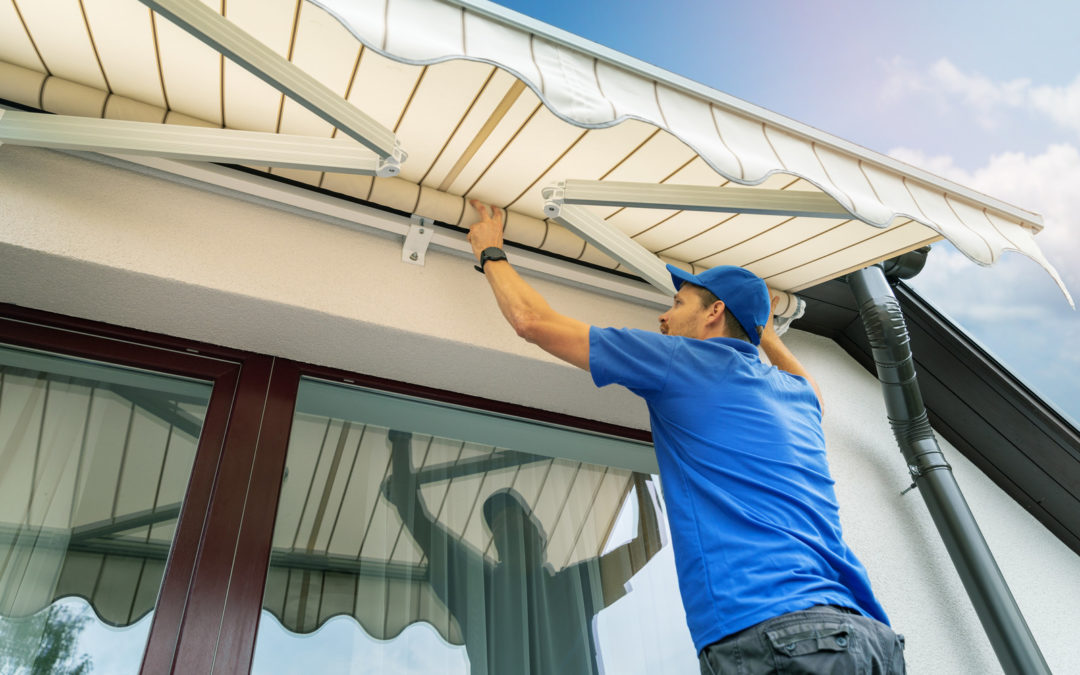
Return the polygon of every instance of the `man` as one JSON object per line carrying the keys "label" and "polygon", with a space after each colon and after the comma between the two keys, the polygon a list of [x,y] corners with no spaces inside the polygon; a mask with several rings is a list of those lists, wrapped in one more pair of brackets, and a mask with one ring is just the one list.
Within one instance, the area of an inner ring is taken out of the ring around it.
{"label": "man", "polygon": [[[668,265],[677,292],[671,308],[659,317],[661,334],[622,329],[600,329],[558,313],[515,272],[502,254],[502,211],[473,202],[482,219],[470,228],[469,240],[504,316],[520,336],[573,365],[591,372],[595,385],[622,384],[646,400],[666,499],[681,595],[703,673],[770,673],[775,672],[904,673],[902,639],[890,630],[885,613],[871,591],[865,570],[843,541],[821,427],[822,401],[817,386],[793,354],[783,345],[772,326],[770,297],[763,281],[744,269],[724,266],[694,276]],[[760,362],[758,344],[774,366]]]}
{"label": "man", "polygon": [[[586,675],[597,672],[596,647],[590,631],[595,614],[625,594],[625,583],[659,548],[659,531],[645,491],[645,475],[635,474],[635,490],[639,506],[639,528],[635,539],[599,557],[578,561],[555,572],[546,558],[547,540],[543,528],[516,490],[497,490],[486,499],[481,510],[493,537],[499,563],[491,564],[482,553],[447,530],[425,506],[418,477],[410,460],[412,433],[390,430],[387,437],[391,448],[391,471],[383,490],[428,560],[427,581],[458,623],[468,655],[470,675]],[[519,455],[527,463],[531,456]]]}

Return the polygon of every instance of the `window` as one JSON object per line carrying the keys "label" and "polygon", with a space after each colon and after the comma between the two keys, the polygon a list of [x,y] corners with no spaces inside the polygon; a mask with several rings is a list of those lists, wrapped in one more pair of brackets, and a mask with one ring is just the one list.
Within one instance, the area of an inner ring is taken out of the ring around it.
{"label": "window", "polygon": [[188,484],[212,388],[210,383],[0,344],[0,672],[136,672],[140,665],[154,608]]}
{"label": "window", "polygon": [[[581,461],[606,457],[623,466],[649,454],[645,444],[480,411],[304,378],[300,382],[278,509],[253,670],[257,674],[313,670],[329,672],[558,673],[598,672],[596,615],[626,594],[626,583],[661,546],[661,533],[650,479],[628,468]],[[624,508],[630,516],[621,528],[615,527]]]}
{"label": "window", "polygon": [[692,653],[688,637],[650,629],[657,624],[684,626],[665,529],[651,446],[634,430],[160,336],[0,304],[0,672],[139,673],[184,672],[572,672],[683,672]]}

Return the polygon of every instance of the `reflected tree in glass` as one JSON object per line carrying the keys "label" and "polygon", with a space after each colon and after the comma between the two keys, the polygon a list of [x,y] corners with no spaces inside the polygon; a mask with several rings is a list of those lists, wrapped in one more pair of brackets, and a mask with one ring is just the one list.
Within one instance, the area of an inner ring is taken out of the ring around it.
{"label": "reflected tree in glass", "polygon": [[[412,433],[390,430],[391,472],[384,485],[386,495],[428,560],[428,582],[461,628],[473,675],[492,673],[538,674],[543,673],[597,673],[596,647],[591,634],[592,617],[625,593],[625,583],[661,546],[654,511],[640,507],[636,539],[601,556],[582,560],[556,571],[546,558],[547,538],[542,526],[519,493],[509,488],[492,493],[483,504],[483,515],[491,531],[499,562],[490,561],[479,551],[447,530],[426,508],[410,456]],[[634,477],[639,505],[647,503],[643,476]]]}
{"label": "reflected tree in glass", "polygon": [[71,607],[55,605],[43,611],[20,620],[0,620],[0,673],[10,674],[33,673],[47,673],[51,675],[86,675],[93,670],[92,658],[84,653],[77,653],[78,637],[85,625],[92,620],[89,616]]}

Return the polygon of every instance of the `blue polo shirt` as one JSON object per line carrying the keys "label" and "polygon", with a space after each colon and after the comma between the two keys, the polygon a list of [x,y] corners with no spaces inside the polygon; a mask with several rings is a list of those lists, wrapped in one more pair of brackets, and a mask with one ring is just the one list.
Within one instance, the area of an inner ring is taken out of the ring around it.
{"label": "blue polo shirt", "polygon": [[754,345],[731,338],[695,339],[634,330],[590,328],[590,369],[595,385],[621,384],[646,400],[671,529],[678,580],[692,638],[698,651],[719,639],[780,614],[825,604],[847,607],[887,624],[886,614],[872,593],[865,570],[843,540],[833,485],[827,463],[820,407],[812,387],[805,379],[763,364]]}

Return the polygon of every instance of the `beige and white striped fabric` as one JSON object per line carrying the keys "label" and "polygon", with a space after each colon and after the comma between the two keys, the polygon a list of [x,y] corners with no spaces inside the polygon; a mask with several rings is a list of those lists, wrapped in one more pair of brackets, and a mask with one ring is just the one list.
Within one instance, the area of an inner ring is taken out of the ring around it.
{"label": "beige and white striped fabric", "polygon": [[[1035,243],[1040,217],[827,134],[479,0],[204,0],[207,4],[390,129],[408,154],[399,177],[386,178],[274,169],[275,175],[463,227],[474,217],[466,201],[474,197],[509,209],[509,240],[612,269],[619,264],[558,225],[544,219],[541,189],[560,180],[577,179],[825,191],[850,212],[850,218],[835,219],[624,208],[594,208],[599,216],[666,260],[695,271],[721,263],[747,266],[778,290],[798,290],[944,238],[977,263],[990,265],[1008,250],[1018,251],[1042,265],[1068,295],[1057,274]],[[56,113],[245,129],[326,137],[338,135],[330,125],[135,0],[0,0],[0,98]]]}

